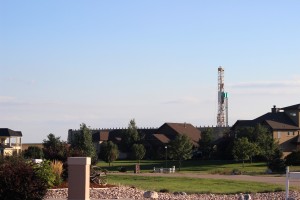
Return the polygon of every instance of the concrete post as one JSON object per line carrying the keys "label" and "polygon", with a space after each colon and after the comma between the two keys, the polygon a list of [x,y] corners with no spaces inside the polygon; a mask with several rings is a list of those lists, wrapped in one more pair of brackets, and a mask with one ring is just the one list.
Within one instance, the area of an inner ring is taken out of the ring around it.
{"label": "concrete post", "polygon": [[90,172],[91,158],[89,157],[69,157],[68,160],[68,199],[71,200],[90,200],[89,196],[90,196],[89,192],[90,188]]}

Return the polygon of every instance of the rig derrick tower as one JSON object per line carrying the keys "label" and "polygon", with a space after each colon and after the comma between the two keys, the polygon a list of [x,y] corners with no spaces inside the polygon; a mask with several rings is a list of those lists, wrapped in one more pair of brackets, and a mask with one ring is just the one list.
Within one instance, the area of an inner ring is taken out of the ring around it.
{"label": "rig derrick tower", "polygon": [[228,127],[228,94],[224,89],[224,69],[220,66],[218,69],[218,106],[217,123],[217,127]]}

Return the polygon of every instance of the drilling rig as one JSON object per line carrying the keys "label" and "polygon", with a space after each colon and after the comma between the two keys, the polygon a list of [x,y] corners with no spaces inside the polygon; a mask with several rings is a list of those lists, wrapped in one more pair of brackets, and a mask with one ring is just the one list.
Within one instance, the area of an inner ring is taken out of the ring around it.
{"label": "drilling rig", "polygon": [[224,91],[224,69],[220,66],[218,69],[218,106],[217,123],[217,127],[228,127],[228,93]]}

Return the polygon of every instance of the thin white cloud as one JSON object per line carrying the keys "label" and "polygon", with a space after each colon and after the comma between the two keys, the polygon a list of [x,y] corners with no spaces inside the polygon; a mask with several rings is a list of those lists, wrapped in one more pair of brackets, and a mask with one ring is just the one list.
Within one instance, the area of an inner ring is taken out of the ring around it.
{"label": "thin white cloud", "polygon": [[262,81],[246,82],[242,82],[231,84],[228,85],[228,90],[229,92],[234,94],[259,95],[294,95],[299,94],[300,85],[300,81],[299,77],[293,76],[294,77],[288,80],[268,81],[269,80]]}
{"label": "thin white cloud", "polygon": [[14,102],[15,101],[15,97],[7,96],[0,96],[0,103],[7,103]]}
{"label": "thin white cloud", "polygon": [[234,88],[259,88],[264,87],[262,88],[279,87],[300,87],[300,80],[298,79],[299,80],[294,80],[276,81],[265,81],[247,82],[242,82],[234,84],[230,84],[227,86]]}
{"label": "thin white cloud", "polygon": [[15,82],[28,85],[35,85],[37,83],[36,80],[32,79],[22,79],[14,77],[7,77],[9,78],[5,78],[5,80],[11,82]]}

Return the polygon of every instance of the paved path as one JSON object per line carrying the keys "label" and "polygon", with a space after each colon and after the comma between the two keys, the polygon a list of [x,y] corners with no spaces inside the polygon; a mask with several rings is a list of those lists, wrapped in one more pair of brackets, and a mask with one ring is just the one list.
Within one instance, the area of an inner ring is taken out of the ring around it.
{"label": "paved path", "polygon": [[[187,173],[142,173],[138,174],[130,173],[116,173],[119,175],[125,175],[146,176],[154,176],[175,177],[184,177],[195,178],[216,179],[234,180],[243,181],[250,181],[257,182],[270,183],[284,185],[286,184],[286,179],[285,175],[279,176],[274,176],[270,175],[260,176],[239,175],[227,175],[211,174],[207,174]],[[292,186],[300,189],[300,179],[290,179],[290,186]]]}

